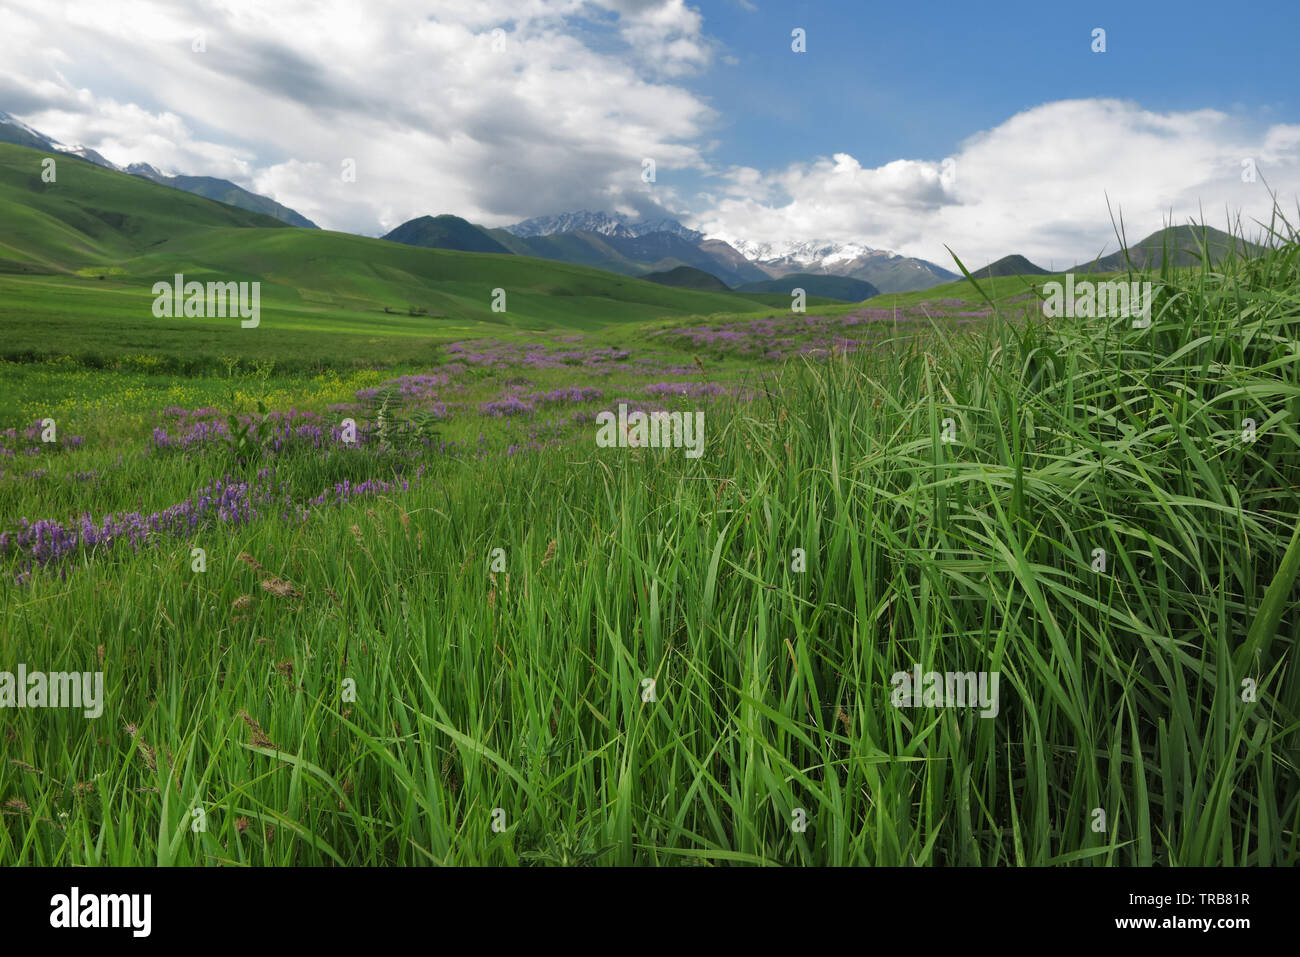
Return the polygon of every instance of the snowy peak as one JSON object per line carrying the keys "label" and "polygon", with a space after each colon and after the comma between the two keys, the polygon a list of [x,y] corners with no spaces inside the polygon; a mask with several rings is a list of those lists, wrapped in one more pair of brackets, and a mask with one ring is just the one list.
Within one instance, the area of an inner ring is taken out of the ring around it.
{"label": "snowy peak", "polygon": [[741,240],[730,243],[751,261],[777,265],[806,266],[816,264],[828,266],[852,261],[870,255],[888,256],[893,254],[856,243],[837,243],[827,240],[787,241],[763,243]]}
{"label": "snowy peak", "polygon": [[704,239],[703,233],[687,228],[676,220],[665,218],[641,221],[627,224],[632,234],[639,237],[654,232],[665,232],[679,236],[689,241],[698,243]]}
{"label": "snowy peak", "polygon": [[0,111],[0,142],[73,156],[111,170],[137,176],[159,184],[191,193],[251,211],[266,214],[293,226],[308,228],[317,228],[315,224],[301,215],[269,198],[252,193],[227,180],[203,176],[169,176],[147,163],[132,163],[123,169],[110,161],[94,150],[83,146],[67,146],[43,134],[7,113]]}
{"label": "snowy peak", "polygon": [[549,216],[536,217],[504,228],[508,233],[525,238],[580,231],[618,238],[638,238],[653,232],[665,232],[680,236],[692,242],[703,240],[703,234],[691,230],[674,220],[666,218],[640,221],[634,221],[623,215],[582,210]]}
{"label": "snowy peak", "polygon": [[774,278],[796,273],[806,273],[851,278],[869,282],[882,292],[899,292],[925,288],[957,279],[957,275],[930,262],[857,243],[816,239],[804,241],[758,242],[734,239],[731,244],[748,260]]}
{"label": "snowy peak", "polygon": [[580,231],[596,233],[601,235],[629,237],[633,235],[627,228],[621,218],[612,217],[602,212],[592,212],[584,210],[549,216],[535,217],[513,225],[504,227],[506,231],[520,237],[527,238],[567,232]]}
{"label": "snowy peak", "polygon": [[109,161],[98,152],[80,145],[70,147],[52,141],[52,148],[56,151],[75,156],[99,166],[121,172],[121,168]]}
{"label": "snowy peak", "polygon": [[121,171],[119,167],[112,163],[95,151],[80,145],[74,146],[65,145],[43,134],[7,113],[0,111],[0,126],[9,128],[9,135],[4,135],[4,131],[0,129],[0,141],[13,143],[34,148],[71,155],[112,170]]}
{"label": "snowy peak", "polygon": [[14,117],[0,110],[0,124],[11,126],[16,128],[32,136],[49,142],[47,138],[31,127]]}

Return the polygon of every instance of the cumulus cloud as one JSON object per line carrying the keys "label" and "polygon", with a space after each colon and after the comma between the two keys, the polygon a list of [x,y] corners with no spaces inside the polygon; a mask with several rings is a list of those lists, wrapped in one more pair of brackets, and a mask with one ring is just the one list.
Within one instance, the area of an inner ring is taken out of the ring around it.
{"label": "cumulus cloud", "polygon": [[[1017,114],[995,128],[969,137],[952,156],[937,160],[900,160],[864,169],[854,157],[844,153],[763,173],[742,166],[723,172],[695,224],[724,239],[766,242],[819,238],[892,249],[953,267],[947,244],[972,268],[1016,251],[1041,264],[1069,265],[1117,247],[1110,211],[1121,214],[1130,242],[1170,223],[1181,224],[1193,219],[1223,228],[1238,215],[1246,226],[1256,219],[1267,221],[1272,207],[1269,187],[1293,210],[1300,187],[1300,125],[1276,125],[1262,129],[1214,109],[1159,114],[1127,101],[1091,99],[1048,103]],[[1255,183],[1242,182],[1243,160],[1252,160],[1260,176]]]}
{"label": "cumulus cloud", "polygon": [[[6,38],[0,64],[0,106],[62,141],[90,145],[118,164],[139,161],[192,174],[224,176],[263,192],[328,227],[372,234],[424,213],[452,212],[492,225],[572,207],[652,207],[641,180],[642,160],[652,157],[660,170],[708,168],[696,144],[715,119],[712,109],[687,89],[666,79],[707,66],[711,56],[699,14],[680,0],[326,0],[285,0],[270,16],[265,5],[245,0],[223,2],[130,0],[108,5],[91,0],[20,0],[0,13]],[[356,182],[345,182],[340,172],[346,159],[355,163]]]}
{"label": "cumulus cloud", "polygon": [[[724,239],[763,242],[818,239],[862,243],[950,264],[945,243],[973,266],[1015,251],[1043,264],[1065,265],[1115,248],[1107,204],[1122,213],[1131,238],[1201,215],[1220,225],[1230,214],[1266,218],[1270,207],[1265,181],[1293,206],[1300,181],[1300,125],[1248,123],[1243,114],[1206,110],[1158,113],[1133,102],[1097,99],[1058,101],[1027,109],[956,144],[948,157],[901,158],[872,167],[846,149],[774,169],[720,163],[727,123],[689,83],[716,62],[717,49],[697,8],[678,0],[282,0],[272,13],[258,0],[12,0],[0,8],[0,107],[64,142],[89,146],[116,163],[148,162],[168,172],[221,176],[275,199],[327,227],[375,235],[417,215],[451,212],[491,226],[584,207],[655,216],[674,210],[685,223]],[[659,179],[652,188],[640,179],[645,158],[654,159]],[[1257,165],[1259,182],[1240,181],[1245,158]],[[354,183],[342,177],[345,164],[356,169]]]}

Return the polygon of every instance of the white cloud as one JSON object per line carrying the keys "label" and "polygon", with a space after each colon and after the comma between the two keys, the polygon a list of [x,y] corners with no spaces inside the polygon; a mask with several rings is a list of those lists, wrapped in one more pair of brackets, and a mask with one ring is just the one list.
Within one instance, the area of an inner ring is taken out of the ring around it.
{"label": "white cloud", "polygon": [[[1193,219],[1223,228],[1234,217],[1268,220],[1272,204],[1263,179],[1293,211],[1300,188],[1300,125],[1277,125],[1260,131],[1227,114],[1211,110],[1160,114],[1116,100],[1073,100],[1050,103],[1019,113],[997,127],[966,139],[946,170],[943,161],[901,160],[866,169],[853,157],[843,153],[765,173],[737,167],[722,175],[722,193],[695,219],[698,227],[723,238],[773,242],[790,239],[854,241],[924,257],[952,269],[946,243],[972,268],[1015,251],[1040,264],[1069,265],[1117,246],[1106,202],[1123,218],[1129,241],[1139,239],[1169,222],[1180,224]],[[1262,182],[1241,182],[1241,160],[1250,157],[1257,162]]]}
{"label": "white cloud", "polygon": [[[677,209],[688,224],[725,238],[758,241],[829,239],[892,249],[950,265],[945,243],[972,265],[1018,251],[1043,264],[1067,264],[1115,247],[1106,201],[1123,213],[1131,238],[1202,213],[1217,226],[1231,213],[1266,218],[1271,206],[1263,183],[1240,182],[1241,159],[1250,158],[1291,208],[1300,185],[1300,125],[1252,126],[1237,115],[1208,110],[1161,113],[1116,100],[1062,100],[1024,111],[956,145],[951,157],[899,159],[868,167],[846,150],[775,169],[713,166],[721,118],[682,79],[714,62],[714,45],[695,6],[673,0],[280,0],[272,17],[258,0],[12,0],[0,10],[0,107],[66,143],[89,145],[117,163],[144,161],[169,171],[226,177],[273,198],[327,227],[374,234],[416,215],[452,212],[492,226],[571,209]],[[654,159],[659,180],[652,190],[640,180],[643,159]],[[707,191],[687,196],[681,183],[702,177]],[[356,160],[357,182],[342,181],[344,159]],[[201,30],[207,52],[192,49]]]}
{"label": "white cloud", "polygon": [[[19,0],[0,14],[0,25],[11,27],[0,57],[0,104],[37,128],[69,143],[84,143],[118,163],[141,161],[194,174],[224,176],[270,195],[327,227],[370,233],[423,213],[451,212],[494,225],[574,206],[609,206],[612,200],[645,205],[641,160],[653,157],[660,171],[707,167],[696,144],[716,117],[699,97],[661,77],[678,76],[710,62],[699,14],[680,0],[451,0],[413,4],[408,0],[285,0],[269,15],[266,5],[246,0],[166,2],[159,0]],[[344,183],[338,172],[344,157],[357,160],[357,183]],[[585,30],[571,29],[568,17],[581,17]],[[200,30],[206,50],[193,50]]]}

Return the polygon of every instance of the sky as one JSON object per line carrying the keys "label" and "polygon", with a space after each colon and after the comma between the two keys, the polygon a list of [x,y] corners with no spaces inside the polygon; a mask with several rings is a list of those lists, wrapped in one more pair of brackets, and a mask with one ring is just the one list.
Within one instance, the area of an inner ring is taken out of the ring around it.
{"label": "sky", "polygon": [[165,0],[6,0],[0,7],[0,109],[69,145],[88,145],[116,163],[147,162],[167,172],[225,177],[297,210],[326,228],[378,236],[416,215],[451,213],[490,227],[577,209],[672,217],[732,243],[851,242],[917,256],[954,269],[950,249],[970,268],[1014,252],[1057,269],[1116,249],[1118,222],[1132,241],[1170,223],[1203,222],[1257,232],[1277,199],[1294,220],[1300,191],[1300,104],[1297,100],[1299,1],[880,3],[872,0]]}

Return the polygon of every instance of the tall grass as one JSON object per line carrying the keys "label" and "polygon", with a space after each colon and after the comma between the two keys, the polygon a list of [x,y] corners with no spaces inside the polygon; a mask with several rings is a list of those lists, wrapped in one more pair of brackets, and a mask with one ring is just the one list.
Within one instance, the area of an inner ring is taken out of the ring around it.
{"label": "tall grass", "polygon": [[[7,761],[0,767],[0,862],[32,864],[417,864],[436,863],[775,864],[1293,864],[1300,860],[1300,692],[1295,581],[1300,560],[1300,251],[1292,240],[1254,260],[1148,277],[1164,287],[1149,330],[1118,320],[1028,318],[788,368],[752,403],[706,421],[707,455],[693,462],[674,449],[596,450],[485,462],[446,460],[412,493],[321,515],[305,526],[268,522],[208,540],[209,572],[191,574],[188,543],[6,589],[0,668],[104,669],[109,703],[98,721],[60,710],[0,712]],[[921,670],[1000,673],[1000,712],[891,706],[891,675]],[[206,830],[195,831],[191,808],[205,808]],[[504,549],[505,571],[490,571],[494,548]]]}

